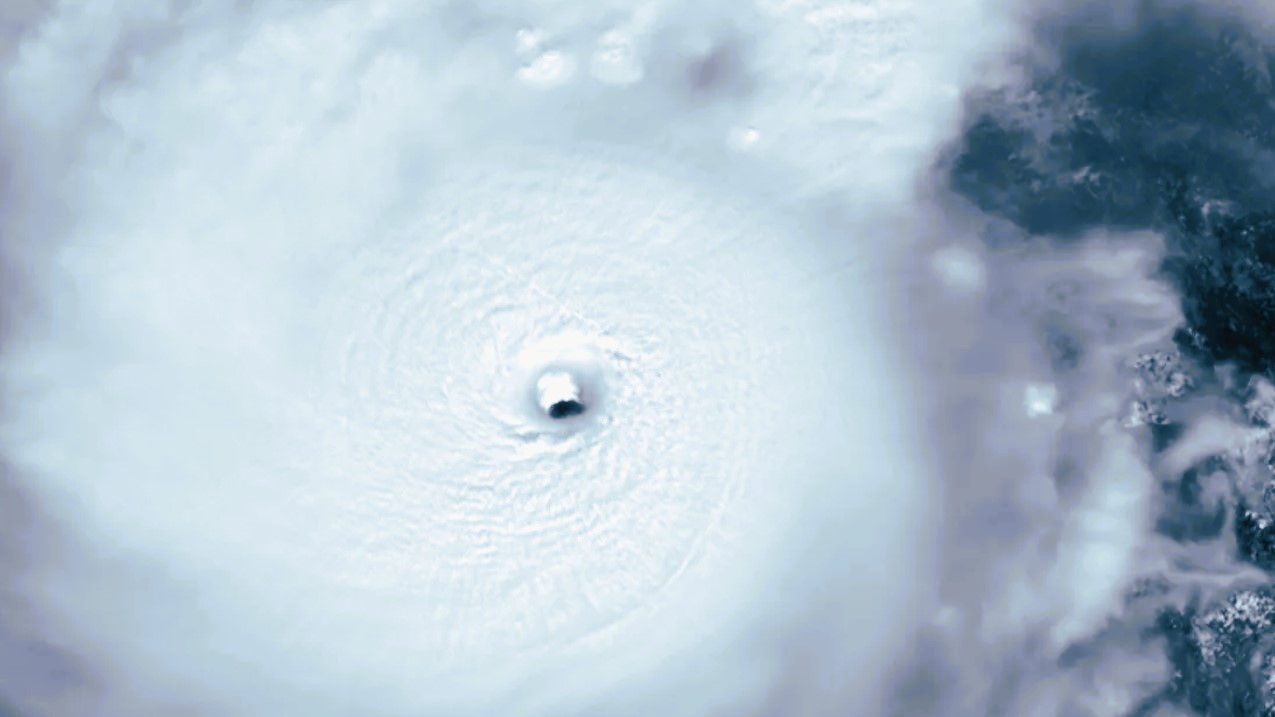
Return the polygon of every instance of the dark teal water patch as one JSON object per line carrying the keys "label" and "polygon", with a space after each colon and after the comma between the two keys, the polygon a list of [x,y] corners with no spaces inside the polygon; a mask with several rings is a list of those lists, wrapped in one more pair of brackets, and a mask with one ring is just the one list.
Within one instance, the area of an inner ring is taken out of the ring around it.
{"label": "dark teal water patch", "polygon": [[1135,30],[1120,33],[1099,32],[1089,17],[1044,20],[1038,29],[1039,46],[1057,48],[1059,63],[1048,67],[1024,66],[1028,82],[1022,86],[974,91],[967,100],[967,129],[943,160],[952,188],[985,213],[1012,222],[1027,233],[1069,240],[1094,229],[1157,230],[1168,236],[1171,255],[1164,274],[1182,290],[1187,323],[1200,341],[1182,347],[1211,361],[1233,361],[1245,370],[1272,373],[1275,366],[1275,160],[1275,58],[1239,19],[1219,19],[1197,9],[1158,10],[1147,2]]}
{"label": "dark teal water patch", "polygon": [[1265,698],[1265,684],[1270,678],[1259,658],[1268,650],[1270,620],[1275,619],[1275,599],[1271,588],[1237,591],[1222,605],[1207,609],[1191,605],[1182,611],[1170,610],[1161,614],[1157,626],[1166,640],[1174,674],[1162,700],[1188,708],[1205,717],[1271,717],[1275,712]]}
{"label": "dark teal water patch", "polygon": [[1266,171],[1275,165],[1275,92],[1271,91],[1275,60],[1239,21],[1216,21],[1193,9],[1166,13],[1148,12],[1136,31],[1118,35],[1094,33],[1094,26],[1077,17],[1042,23],[1037,36],[1060,49],[1060,64],[1046,68],[1027,67],[1027,86],[972,93],[968,101],[969,126],[951,155],[949,168],[952,186],[986,212],[1012,219],[1032,233],[1070,236],[1098,226],[1144,227],[1171,218],[1166,211],[1170,199],[1184,186],[1199,196],[1236,202],[1249,212],[1273,207],[1268,191],[1275,177]]}

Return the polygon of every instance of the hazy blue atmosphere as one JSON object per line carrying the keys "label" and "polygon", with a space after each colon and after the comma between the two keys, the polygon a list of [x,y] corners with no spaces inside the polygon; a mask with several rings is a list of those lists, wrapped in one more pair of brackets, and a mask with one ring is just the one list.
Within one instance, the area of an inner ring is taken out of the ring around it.
{"label": "hazy blue atmosphere", "polygon": [[920,0],[620,0],[6,1],[0,16],[0,716],[767,717],[1275,717],[1275,12],[1244,2]]}

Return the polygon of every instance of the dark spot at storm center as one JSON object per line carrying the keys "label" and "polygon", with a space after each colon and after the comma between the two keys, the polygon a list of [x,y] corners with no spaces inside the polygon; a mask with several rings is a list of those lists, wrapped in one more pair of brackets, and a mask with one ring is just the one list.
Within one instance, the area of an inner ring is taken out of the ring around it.
{"label": "dark spot at storm center", "polygon": [[1048,235],[1064,242],[1095,229],[1152,230],[1166,236],[1169,252],[1163,275],[1180,289],[1190,340],[1180,348],[1209,362],[1230,361],[1249,371],[1275,373],[1275,52],[1256,24],[1209,7],[1150,1],[1140,4],[1136,21],[1117,30],[1098,26],[1086,12],[1042,20],[1036,29],[1037,45],[1052,49],[1057,62],[1043,67],[1023,61],[1026,82],[1018,86],[976,89],[967,96],[965,132],[940,161],[953,189],[989,216],[1011,223],[1019,234]]}
{"label": "dark spot at storm center", "polygon": [[558,401],[549,407],[548,414],[551,418],[558,419],[563,419],[579,415],[585,412],[586,408],[582,402],[575,400]]}
{"label": "dark spot at storm center", "polygon": [[567,370],[555,370],[543,373],[536,382],[536,396],[538,407],[543,414],[554,420],[563,420],[582,415],[588,410],[587,396],[584,384],[580,377]]}

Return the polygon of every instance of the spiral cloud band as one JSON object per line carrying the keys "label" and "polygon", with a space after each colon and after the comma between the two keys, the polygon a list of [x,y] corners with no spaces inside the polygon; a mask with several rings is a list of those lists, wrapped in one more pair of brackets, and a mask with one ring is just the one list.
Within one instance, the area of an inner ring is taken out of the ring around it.
{"label": "spiral cloud band", "polygon": [[[892,324],[908,234],[898,224],[929,146],[948,132],[974,39],[932,32],[948,19],[971,27],[982,15],[958,4],[932,18],[904,5],[706,3],[694,11],[660,3],[249,3],[242,7],[151,2],[48,7],[10,62],[5,120],[22,140],[6,148],[27,185],[9,197],[7,255],[21,268],[40,316],[6,336],[4,458],[65,549],[26,571],[22,589],[45,632],[84,660],[106,713],[469,715],[697,715],[878,708],[925,584],[930,480]],[[47,699],[6,684],[20,705]]]}

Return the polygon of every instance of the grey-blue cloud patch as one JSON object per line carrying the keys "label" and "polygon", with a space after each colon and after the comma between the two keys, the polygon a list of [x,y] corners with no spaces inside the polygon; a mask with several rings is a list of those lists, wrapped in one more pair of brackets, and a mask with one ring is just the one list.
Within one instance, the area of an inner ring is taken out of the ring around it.
{"label": "grey-blue cloud patch", "polygon": [[[1018,62],[1019,80],[989,84],[968,94],[965,130],[940,161],[951,188],[984,214],[1013,228],[998,237],[1046,236],[1065,246],[1097,231],[1151,230],[1164,237],[1167,251],[1160,273],[1180,291],[1184,324],[1175,337],[1181,353],[1173,361],[1200,378],[1199,393],[1252,405],[1257,377],[1275,371],[1275,69],[1274,37],[1244,12],[1224,13],[1203,3],[1137,3],[1118,29],[1086,2],[1039,19],[1030,30],[1029,48]],[[1269,587],[1197,591],[1190,604],[1156,607],[1148,638],[1163,641],[1175,676],[1130,714],[1155,716],[1172,707],[1204,715],[1275,716],[1275,679]],[[1232,580],[1248,584],[1275,568],[1275,506],[1262,501],[1262,483],[1271,493],[1269,445],[1255,459],[1207,458],[1184,471],[1163,475],[1156,511],[1156,533],[1186,546],[1219,546],[1238,563]],[[1177,417],[1202,414],[1206,409],[1177,402],[1187,389],[1148,409],[1156,451],[1169,450],[1184,434]],[[1132,606],[1157,600],[1153,591],[1132,595],[1126,620],[1139,613]],[[1240,420],[1260,434],[1268,424],[1250,412]]]}

